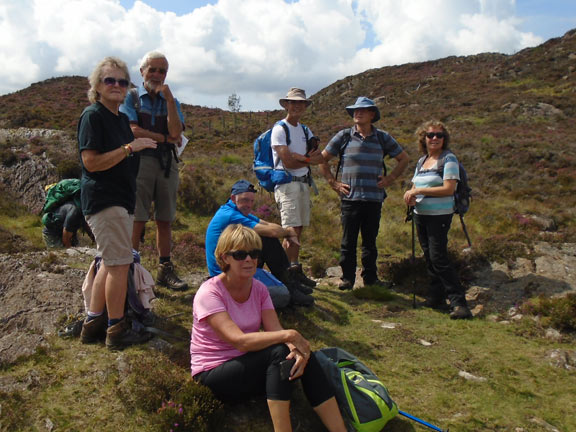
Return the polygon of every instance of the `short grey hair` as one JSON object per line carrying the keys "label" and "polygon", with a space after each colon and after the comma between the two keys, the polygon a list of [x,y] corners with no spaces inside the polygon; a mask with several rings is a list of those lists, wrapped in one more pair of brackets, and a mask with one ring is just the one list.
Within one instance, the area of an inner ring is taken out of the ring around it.
{"label": "short grey hair", "polygon": [[100,61],[97,65],[89,77],[90,88],[88,91],[88,98],[91,103],[95,103],[100,99],[100,95],[97,91],[96,88],[102,79],[102,71],[105,66],[113,67],[122,70],[124,74],[126,79],[130,82],[130,77],[128,68],[125,62],[120,59],[116,57],[107,57]]}
{"label": "short grey hair", "polygon": [[165,55],[157,51],[151,51],[146,54],[145,55],[141,63],[140,68],[141,69],[145,69],[148,65],[150,60],[153,59],[164,59],[168,64],[168,61]]}

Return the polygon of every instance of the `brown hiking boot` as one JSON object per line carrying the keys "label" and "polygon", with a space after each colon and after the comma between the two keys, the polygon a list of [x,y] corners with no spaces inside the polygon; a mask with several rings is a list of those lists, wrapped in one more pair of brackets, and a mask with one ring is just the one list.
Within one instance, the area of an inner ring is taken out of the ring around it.
{"label": "brown hiking boot", "polygon": [[133,329],[131,323],[126,319],[122,319],[120,322],[112,326],[108,327],[106,334],[106,347],[111,350],[121,350],[132,345],[144,343],[151,339],[153,335],[147,331],[143,330],[137,331]]}
{"label": "brown hiking boot", "polygon": [[296,265],[292,265],[288,270],[291,274],[294,280],[307,287],[314,288],[317,284],[315,281],[307,277],[304,273],[301,264]]}
{"label": "brown hiking boot", "polygon": [[84,321],[80,335],[82,343],[87,344],[91,344],[103,341],[106,337],[108,318],[107,314],[103,312],[103,314],[89,321]]}
{"label": "brown hiking boot", "polygon": [[173,263],[169,261],[163,264],[160,264],[158,270],[156,282],[157,285],[163,286],[169,289],[179,291],[188,289],[187,283],[181,280],[177,275],[175,271]]}

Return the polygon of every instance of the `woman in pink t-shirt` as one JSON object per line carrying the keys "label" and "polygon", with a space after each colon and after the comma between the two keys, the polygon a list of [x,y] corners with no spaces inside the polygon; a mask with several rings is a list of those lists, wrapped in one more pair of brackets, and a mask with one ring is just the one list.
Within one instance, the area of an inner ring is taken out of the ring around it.
{"label": "woman in pink t-shirt", "polygon": [[[195,380],[207,386],[223,401],[243,400],[256,395],[265,394],[275,432],[292,430],[289,411],[292,385],[295,379],[301,378],[304,391],[313,408],[329,431],[345,432],[346,428],[333,393],[308,341],[296,330],[282,328],[265,285],[253,278],[262,246],[260,237],[250,228],[235,224],[227,227],[220,236],[215,252],[216,259],[223,273],[205,282],[195,295],[193,309],[193,325],[190,349],[192,374]],[[287,360],[293,362],[285,379],[281,373],[281,363]]]}

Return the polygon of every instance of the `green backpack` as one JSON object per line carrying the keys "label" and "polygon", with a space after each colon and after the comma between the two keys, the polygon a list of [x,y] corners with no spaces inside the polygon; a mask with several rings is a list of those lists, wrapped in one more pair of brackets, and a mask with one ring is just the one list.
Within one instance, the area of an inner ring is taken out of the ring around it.
{"label": "green backpack", "polygon": [[42,218],[42,222],[46,227],[52,222],[52,212],[61,205],[69,201],[73,201],[78,208],[81,208],[80,197],[80,179],[64,179],[57,183],[46,187],[46,196],[44,205],[41,212]]}
{"label": "green backpack", "polygon": [[380,432],[388,422],[398,414],[398,408],[395,402],[391,399],[385,386],[372,371],[354,356],[342,349],[334,348],[323,348],[316,352],[316,356],[323,368],[329,381],[332,385],[341,412],[349,427],[358,432]]}

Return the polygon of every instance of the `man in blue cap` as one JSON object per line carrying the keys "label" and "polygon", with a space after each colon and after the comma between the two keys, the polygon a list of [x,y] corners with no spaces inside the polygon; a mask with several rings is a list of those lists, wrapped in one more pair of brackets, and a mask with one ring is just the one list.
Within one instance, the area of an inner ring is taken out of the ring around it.
{"label": "man in blue cap", "polygon": [[231,224],[241,224],[253,229],[260,235],[263,244],[262,259],[258,266],[267,265],[271,273],[287,287],[290,294],[290,300],[293,305],[304,306],[310,306],[314,303],[314,299],[311,295],[312,289],[301,284],[289,272],[290,263],[279,239],[284,239],[290,243],[299,242],[295,229],[291,227],[285,228],[277,224],[265,221],[252,214],[255,198],[256,190],[252,184],[245,180],[239,180],[232,186],[230,199],[216,212],[207,229],[205,244],[207,266],[211,277],[221,274],[221,270],[216,261],[214,254],[219,237],[225,228]]}
{"label": "man in blue cap", "polygon": [[[339,289],[344,290],[352,290],[355,282],[357,257],[356,251],[359,232],[362,236],[362,277],[365,285],[384,285],[377,277],[377,252],[376,240],[379,229],[382,204],[386,196],[385,187],[389,186],[401,175],[408,165],[409,157],[395,139],[386,132],[376,128],[372,124],[380,119],[380,111],[372,100],[366,97],[359,97],[354,105],[345,107],[348,113],[353,119],[355,126],[340,131],[330,141],[322,153],[326,163],[321,166],[321,171],[333,190],[337,192],[341,200],[341,218],[343,230],[340,263],[343,273]],[[326,162],[336,156],[340,157],[338,168],[342,167],[341,181],[337,181],[338,169],[334,176]],[[397,161],[396,165],[390,173],[386,173],[383,160],[387,155]]]}

